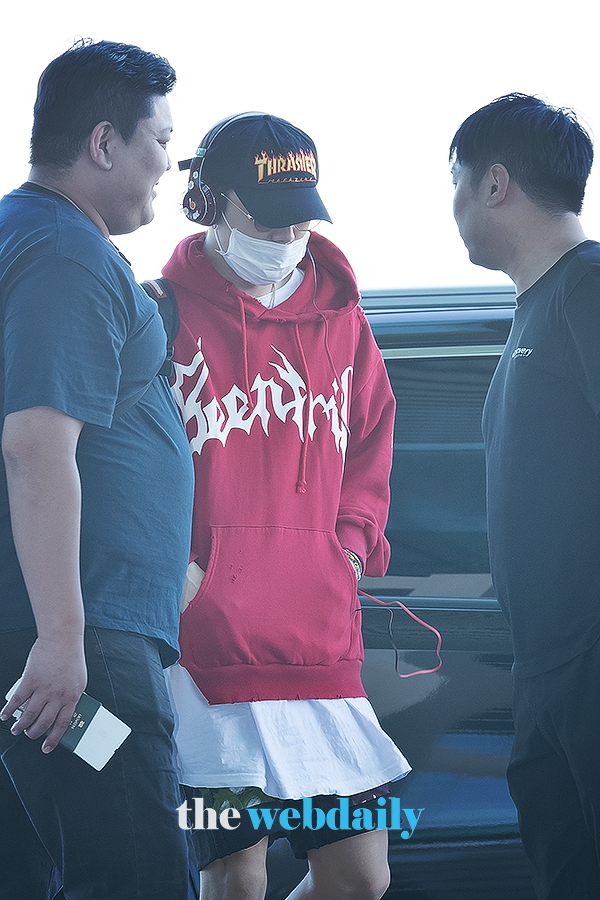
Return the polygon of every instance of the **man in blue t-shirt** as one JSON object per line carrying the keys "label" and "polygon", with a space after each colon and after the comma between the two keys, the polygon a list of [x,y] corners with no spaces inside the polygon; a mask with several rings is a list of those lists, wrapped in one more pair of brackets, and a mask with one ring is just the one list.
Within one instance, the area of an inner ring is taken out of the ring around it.
{"label": "man in blue t-shirt", "polygon": [[[167,149],[172,127],[167,97],[176,75],[166,60],[127,44],[82,41],[47,66],[40,80],[34,114],[29,182],[0,200],[0,298],[2,327],[0,389],[3,411],[3,464],[0,468],[0,694],[3,698],[20,677],[19,687],[0,713],[0,899],[42,900],[58,891],[69,900],[165,900],[186,900],[189,891],[186,837],[178,825],[176,809],[181,804],[171,741],[173,721],[161,668],[177,659],[179,606],[189,551],[193,471],[187,442],[165,375],[166,337],[156,305],[135,282],[130,267],[108,236],[131,232],[153,219],[154,186],[170,165]],[[58,744],[84,689],[130,726],[131,735],[100,772]]]}
{"label": "man in blue t-shirt", "polygon": [[552,107],[535,97],[512,93],[473,113],[459,128],[450,146],[455,186],[454,215],[473,263],[506,272],[517,286],[517,306],[512,331],[488,392],[483,421],[487,463],[488,526],[492,576],[499,601],[510,622],[514,649],[514,712],[516,736],[507,774],[538,899],[600,898],[600,770],[597,747],[600,736],[600,708],[597,688],[600,670],[600,244],[585,238],[579,218],[593,157],[592,141],[571,111]]}

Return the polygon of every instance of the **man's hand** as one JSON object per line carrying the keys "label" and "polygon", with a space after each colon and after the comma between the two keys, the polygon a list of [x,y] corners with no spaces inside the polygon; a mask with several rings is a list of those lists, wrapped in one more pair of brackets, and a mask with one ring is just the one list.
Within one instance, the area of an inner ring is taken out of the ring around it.
{"label": "man's hand", "polygon": [[22,678],[16,691],[0,713],[2,720],[7,720],[17,708],[23,708],[22,714],[10,731],[15,735],[25,732],[29,738],[36,739],[48,732],[41,749],[47,754],[54,749],[71,721],[74,709],[86,685],[87,678],[82,637],[74,634],[62,647],[59,641],[36,640],[31,650]]}

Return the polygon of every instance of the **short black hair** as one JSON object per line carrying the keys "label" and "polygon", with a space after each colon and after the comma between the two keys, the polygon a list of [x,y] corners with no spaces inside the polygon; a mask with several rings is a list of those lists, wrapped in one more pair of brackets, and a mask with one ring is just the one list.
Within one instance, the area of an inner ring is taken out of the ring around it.
{"label": "short black hair", "polygon": [[32,133],[30,163],[68,169],[80,155],[85,141],[99,122],[109,121],[126,142],[131,139],[140,120],[153,115],[153,98],[169,93],[175,84],[177,74],[165,58],[131,45],[106,41],[93,42],[89,39],[81,39],[47,66],[39,80]]}
{"label": "short black hair", "polygon": [[551,106],[535,96],[518,93],[511,93],[498,98],[475,112],[464,121],[454,136],[450,148],[450,160],[469,167],[472,171],[473,182],[479,184],[488,168],[495,163],[502,163],[530,200],[552,213],[568,211],[580,214],[586,185],[593,161],[593,145],[589,134],[577,120],[575,113],[570,109]]}

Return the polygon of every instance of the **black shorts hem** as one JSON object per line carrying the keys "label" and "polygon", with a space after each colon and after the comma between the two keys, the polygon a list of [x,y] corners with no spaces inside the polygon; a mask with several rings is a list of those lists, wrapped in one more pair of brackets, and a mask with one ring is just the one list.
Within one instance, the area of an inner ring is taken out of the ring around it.
{"label": "black shorts hem", "polygon": [[[203,869],[215,861],[256,845],[265,837],[269,838],[269,846],[277,839],[282,838],[288,841],[296,858],[306,860],[309,851],[375,830],[365,827],[333,828],[326,824],[321,827],[299,827],[287,829],[279,826],[269,827],[263,822],[256,828],[248,809],[239,810],[240,819],[237,827],[230,830],[222,827],[193,829],[192,838],[199,869]],[[374,812],[381,808],[378,798],[388,796],[390,792],[386,784],[349,798],[335,795],[320,796],[311,798],[313,806],[326,812],[338,806],[341,800],[349,800],[350,807],[368,809]],[[254,807],[254,809],[279,807],[296,809],[301,815],[303,800],[275,800]],[[195,795],[194,787],[184,786],[189,806]]]}

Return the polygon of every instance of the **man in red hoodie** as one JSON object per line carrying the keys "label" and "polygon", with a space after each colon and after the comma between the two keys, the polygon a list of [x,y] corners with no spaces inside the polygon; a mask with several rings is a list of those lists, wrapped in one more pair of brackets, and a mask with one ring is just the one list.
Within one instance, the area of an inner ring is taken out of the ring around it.
{"label": "man in red hoodie", "polygon": [[[266,890],[265,853],[273,828],[260,828],[244,807],[257,803],[302,807],[303,798],[325,811],[341,797],[350,798],[350,810],[382,809],[389,783],[410,771],[406,760],[379,726],[361,683],[362,642],[357,577],[384,575],[390,554],[384,531],[388,510],[394,412],[394,399],[383,361],[363,312],[353,272],[339,249],[311,229],[329,216],[317,192],[318,168],[316,149],[309,136],[283,119],[260,113],[244,113],[218,123],[206,136],[191,163],[189,189],[183,204],[189,219],[209,229],[182,240],[163,272],[176,294],[181,323],[175,346],[175,392],[193,453],[196,483],[190,586],[181,617],[181,659],[168,676],[179,718],[178,740],[183,782],[208,805],[242,807],[241,819],[232,827],[196,830],[204,900],[262,899]],[[285,831],[298,857],[309,858],[310,873],[291,895],[294,899],[379,898],[388,887],[387,832],[357,814],[348,828],[306,825]]]}

